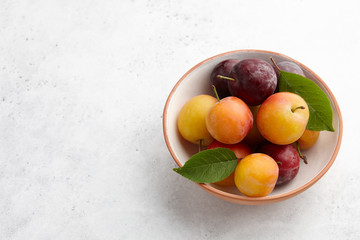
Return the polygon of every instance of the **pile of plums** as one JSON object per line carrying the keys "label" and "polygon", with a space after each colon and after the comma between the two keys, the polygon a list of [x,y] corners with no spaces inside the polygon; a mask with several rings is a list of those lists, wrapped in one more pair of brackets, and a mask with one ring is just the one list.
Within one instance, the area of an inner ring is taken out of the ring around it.
{"label": "pile of plums", "polygon": [[178,128],[181,135],[188,141],[213,149],[221,147],[233,150],[239,161],[235,171],[229,176],[223,180],[215,183],[221,186],[236,186],[244,195],[256,197],[268,195],[276,185],[285,184],[295,178],[299,171],[300,157],[298,149],[307,149],[314,145],[319,136],[319,132],[307,130],[306,126],[309,118],[309,110],[306,102],[298,95],[288,92],[278,92],[277,88],[280,74],[280,70],[294,73],[304,76],[302,69],[296,64],[288,61],[280,62],[275,66],[262,59],[228,59],[217,64],[210,75],[210,85],[214,87],[217,98],[209,95],[199,95],[189,100],[181,109],[178,119]]}

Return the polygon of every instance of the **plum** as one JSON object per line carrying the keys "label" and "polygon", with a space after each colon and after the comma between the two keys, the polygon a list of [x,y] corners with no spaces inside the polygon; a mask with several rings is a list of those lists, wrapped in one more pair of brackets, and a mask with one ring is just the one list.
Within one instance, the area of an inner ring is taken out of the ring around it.
{"label": "plum", "polygon": [[228,82],[229,80],[222,78],[216,77],[219,75],[225,77],[229,77],[231,70],[235,64],[236,64],[241,60],[235,59],[227,59],[217,64],[213,70],[210,76],[210,84],[215,86],[218,94],[220,98],[223,98],[231,95],[230,94],[228,87]]}
{"label": "plum", "polygon": [[292,62],[288,61],[284,61],[280,62],[276,65],[278,66],[280,70],[288,72],[297,74],[305,77],[303,70],[296,64]]}
{"label": "plum", "polygon": [[217,103],[217,99],[209,95],[199,95],[192,98],[186,102],[180,110],[177,123],[179,132],[183,138],[190,142],[204,146],[208,146],[213,140],[213,138],[207,130],[206,125],[205,119],[207,114],[212,107]]}
{"label": "plum", "polygon": [[222,99],[211,108],[208,112],[206,116],[206,127],[209,132],[213,138],[222,143],[227,144],[235,144],[243,140],[249,132],[252,127],[253,123],[253,116],[248,106],[240,99],[236,97],[230,96]]}
{"label": "plum", "polygon": [[320,131],[314,131],[306,129],[303,134],[297,141],[301,150],[304,150],[312,147],[317,141],[319,137],[320,133]]}
{"label": "plum", "polygon": [[262,197],[266,196],[272,192],[276,184],[278,178],[279,172],[279,168],[273,158],[265,154],[259,153],[253,153],[243,158],[238,164],[235,170],[234,177],[235,184],[239,191],[243,194],[247,196],[254,197]]}
{"label": "plum", "polygon": [[299,139],[305,131],[309,117],[309,108],[305,100],[300,96],[294,93],[288,92],[279,92],[270,96],[263,102],[258,110],[256,118],[256,126],[263,137],[274,144],[285,145],[293,143]]}
{"label": "plum", "polygon": [[261,59],[245,59],[236,64],[231,70],[230,77],[236,81],[228,81],[228,87],[231,95],[238,97],[246,103],[251,106],[258,105],[262,103],[266,98],[273,94],[277,86],[277,76],[275,71],[273,67],[267,62]]}
{"label": "plum", "polygon": [[288,182],[295,178],[298,173],[299,169],[300,161],[300,157],[298,152],[296,148],[291,144],[287,145],[278,145],[271,143],[266,143],[260,147],[260,152],[268,155],[274,159],[278,163],[279,169],[279,176],[277,180],[276,185],[280,185]]}

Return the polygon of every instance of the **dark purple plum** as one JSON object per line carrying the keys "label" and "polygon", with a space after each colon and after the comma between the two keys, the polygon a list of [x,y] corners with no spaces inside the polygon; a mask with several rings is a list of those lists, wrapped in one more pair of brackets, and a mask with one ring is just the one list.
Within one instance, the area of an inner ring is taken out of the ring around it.
{"label": "dark purple plum", "polygon": [[[297,74],[305,77],[303,70],[299,67],[296,63],[288,61],[283,61],[278,63],[277,62],[277,67],[275,67],[274,67],[278,80],[280,77],[280,73],[278,69],[276,68],[278,67],[281,71],[284,71]],[[275,91],[276,92],[278,92],[278,85]]]}
{"label": "dark purple plum", "polygon": [[235,81],[228,81],[228,87],[231,95],[238,97],[246,103],[251,106],[259,105],[260,104],[275,91],[277,84],[277,76],[275,71],[273,67],[267,62],[261,59],[245,59],[236,64],[232,69],[230,75],[231,78],[235,79]]}
{"label": "dark purple plum", "polygon": [[277,67],[278,66],[280,70],[288,72],[297,74],[305,77],[303,70],[299,67],[296,63],[288,61],[285,61],[277,63]]}
{"label": "dark purple plum", "polygon": [[231,70],[235,64],[236,64],[241,60],[233,59],[229,59],[221,62],[216,65],[212,72],[210,76],[210,83],[215,86],[218,94],[220,98],[223,98],[231,95],[228,88],[228,81],[230,80],[219,78],[216,76],[219,75],[226,77],[229,77]]}
{"label": "dark purple plum", "polygon": [[299,171],[300,159],[299,153],[293,145],[278,145],[271,143],[266,143],[260,147],[259,152],[266,154],[273,158],[278,164],[279,168],[279,174],[276,185],[280,185],[288,182],[295,178]]}

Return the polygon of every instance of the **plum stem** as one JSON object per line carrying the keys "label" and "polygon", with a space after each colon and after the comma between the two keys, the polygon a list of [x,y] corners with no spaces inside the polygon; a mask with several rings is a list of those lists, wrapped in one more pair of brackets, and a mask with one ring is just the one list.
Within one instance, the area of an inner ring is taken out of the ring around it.
{"label": "plum stem", "polygon": [[298,109],[305,109],[305,107],[303,106],[299,106],[290,110],[293,112],[294,112]]}
{"label": "plum stem", "polygon": [[220,101],[220,99],[215,86],[213,85],[212,84],[212,88],[215,94],[218,101],[219,103]]}
{"label": "plum stem", "polygon": [[199,142],[199,147],[198,151],[201,152],[202,148],[202,139],[200,139]]}
{"label": "plum stem", "polygon": [[274,64],[278,71],[281,71],[277,64],[276,63],[272,56],[270,56],[270,58],[273,64]]}
{"label": "plum stem", "polygon": [[227,80],[235,81],[237,80],[233,78],[220,75],[217,75],[216,78],[226,79]]}
{"label": "plum stem", "polygon": [[296,142],[297,146],[297,150],[299,154],[300,158],[302,158],[305,164],[309,164],[308,163],[306,156],[304,156],[301,152],[299,142]]}

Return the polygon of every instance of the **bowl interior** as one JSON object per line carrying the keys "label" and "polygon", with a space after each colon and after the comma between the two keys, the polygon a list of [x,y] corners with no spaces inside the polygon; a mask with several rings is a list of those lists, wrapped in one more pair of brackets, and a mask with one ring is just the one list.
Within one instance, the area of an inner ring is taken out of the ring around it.
{"label": "bowl interior", "polygon": [[[296,62],[303,70],[307,78],[313,80],[325,93],[329,98],[333,112],[333,125],[335,132],[322,131],[317,142],[312,148],[302,151],[307,158],[309,163],[305,164],[301,160],[299,172],[295,179],[284,185],[276,188],[269,196],[276,196],[285,194],[289,192],[301,191],[303,186],[306,185],[312,186],[311,182],[316,182],[326,171],[330,167],[336,156],[340,144],[342,127],[340,112],[336,101],[331,92],[324,82],[314,73],[308,68],[295,60],[281,54],[263,51],[250,50],[248,51],[236,51],[223,54],[210,58],[200,63],[191,69],[181,78],[172,91],[165,106],[164,117],[164,124],[165,138],[169,149],[175,161],[181,166],[194,154],[198,151],[198,146],[188,142],[182,138],[177,129],[177,120],[178,114],[182,106],[191,98],[200,94],[207,94],[214,95],[209,83],[209,77],[212,70],[218,62],[231,58],[242,60],[250,58],[260,58],[270,63],[271,55],[277,63],[286,60]],[[211,187],[227,193],[243,196],[235,187],[224,188],[213,184],[207,184]]]}

